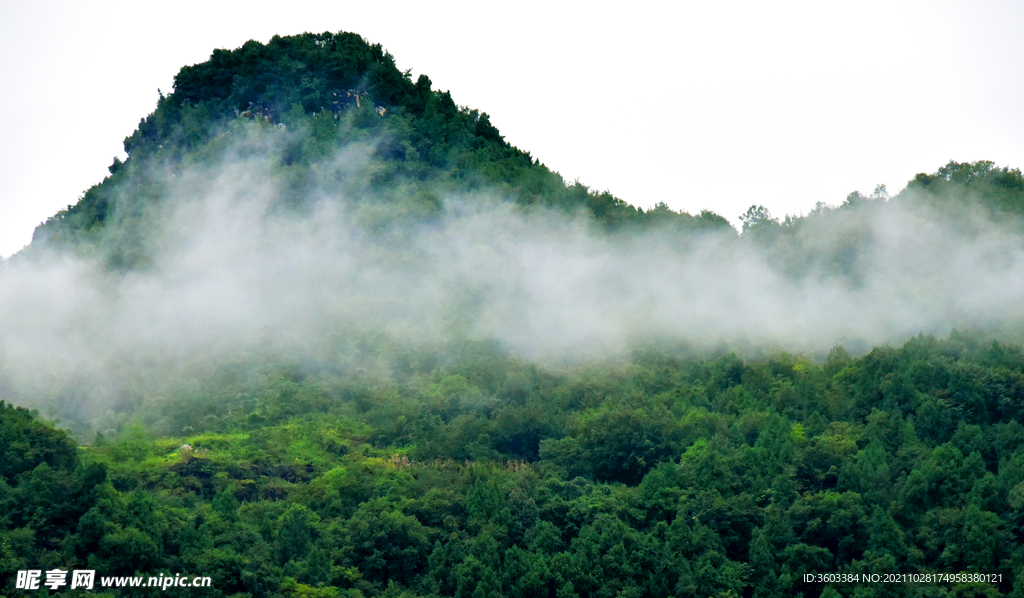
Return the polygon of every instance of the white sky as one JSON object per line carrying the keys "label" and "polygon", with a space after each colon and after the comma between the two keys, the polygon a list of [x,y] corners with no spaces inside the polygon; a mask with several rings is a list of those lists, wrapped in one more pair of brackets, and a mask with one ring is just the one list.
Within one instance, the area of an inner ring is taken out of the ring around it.
{"label": "white sky", "polygon": [[251,38],[266,43],[272,35],[345,30],[355,32],[391,51],[401,69],[429,75],[436,89],[450,90],[456,103],[486,112],[507,139],[564,176],[646,208],[659,201],[693,214],[707,208],[733,220],[753,203],[766,205],[775,216],[808,212],[817,200],[836,205],[853,189],[868,193],[881,182],[894,194],[917,172],[933,172],[948,161],[991,160],[1002,166],[1024,167],[1024,34],[1024,1],[682,2],[579,3],[521,0],[515,3],[360,1],[304,2],[72,2],[0,0],[0,115],[0,255],[7,257],[29,242],[34,227],[102,179],[114,156],[123,157],[122,141],[155,106],[158,88],[169,92],[179,67],[205,61],[214,48],[236,48]]}

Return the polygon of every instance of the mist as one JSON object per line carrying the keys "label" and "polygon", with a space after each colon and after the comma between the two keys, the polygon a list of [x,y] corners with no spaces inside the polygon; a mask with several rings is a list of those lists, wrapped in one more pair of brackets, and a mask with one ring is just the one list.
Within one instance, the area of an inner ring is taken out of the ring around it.
{"label": "mist", "polygon": [[[379,171],[373,139],[349,144],[313,168],[299,202],[294,201],[294,172],[281,164],[293,131],[250,127],[202,161],[153,162],[136,173],[161,191],[122,227],[107,226],[91,249],[34,252],[5,262],[0,272],[0,391],[30,405],[57,395],[93,409],[110,408],[126,392],[156,393],[218,363],[259,355],[338,367],[364,367],[360,344],[368,336],[411,347],[441,346],[465,340],[493,340],[523,359],[544,363],[577,364],[619,357],[644,344],[672,344],[702,350],[761,347],[820,357],[838,343],[856,352],[923,333],[945,335],[955,328],[978,330],[1018,339],[1024,325],[1024,237],[1018,228],[982,217],[950,221],[920,203],[893,201],[864,210],[830,210],[808,219],[782,242],[767,243],[728,232],[683,234],[670,227],[608,232],[586,214],[516,204],[498,190],[459,191],[446,184],[370,185]],[[128,243],[145,257],[140,267],[117,271],[104,259],[105,247]],[[841,269],[827,256],[844,256]],[[438,197],[437,206],[417,198]]]}

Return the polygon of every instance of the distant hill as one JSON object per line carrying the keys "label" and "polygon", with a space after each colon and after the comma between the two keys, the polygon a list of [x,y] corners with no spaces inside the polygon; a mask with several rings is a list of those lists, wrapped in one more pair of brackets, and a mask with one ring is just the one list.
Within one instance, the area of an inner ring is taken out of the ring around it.
{"label": "distant hill", "polygon": [[[429,183],[431,188],[472,189],[488,186],[500,190],[521,204],[550,206],[570,211],[583,210],[612,228],[666,218],[686,229],[728,229],[728,221],[708,211],[694,217],[673,212],[663,207],[650,216],[606,192],[595,192],[578,182],[569,184],[526,152],[507,143],[484,111],[457,106],[449,92],[434,90],[426,74],[412,81],[409,73],[399,71],[391,54],[351,32],[274,36],[267,45],[252,41],[235,50],[215,50],[207,62],[182,68],[175,78],[174,91],[161,97],[154,112],[142,119],[137,130],[125,139],[126,162],[116,159],[110,167],[111,176],[87,191],[80,200],[42,224],[34,234],[33,244],[75,245],[111,226],[129,226],[147,202],[160,201],[162,189],[151,167],[159,162],[165,170],[209,159],[242,136],[243,125],[261,126],[267,134],[288,146],[274,157],[294,181],[288,201],[300,204],[312,170],[343,146],[372,139],[372,158],[378,165],[367,183],[376,190]],[[436,209],[437,198],[424,186],[408,200],[427,212]],[[125,256],[113,255],[114,262],[120,264]]]}
{"label": "distant hill", "polygon": [[[606,192],[594,192],[578,181],[570,184],[525,151],[508,144],[485,112],[457,105],[448,91],[433,90],[430,78],[399,71],[391,54],[351,32],[275,36],[267,45],[252,41],[235,50],[215,50],[207,62],[180,69],[172,92],[161,96],[156,108],[124,142],[127,161],[114,160],[108,178],[86,191],[80,200],[41,224],[33,236],[33,248],[76,247],[80,253],[103,256],[113,268],[130,268],[146,261],[145,240],[152,225],[152,206],[168,201],[168,176],[183,168],[260,154],[271,162],[273,175],[286,180],[275,201],[281,206],[299,210],[313,198],[346,187],[346,199],[382,203],[391,221],[425,220],[438,212],[449,195],[486,189],[522,206],[536,206],[587,215],[609,231],[670,230],[678,239],[695,233],[732,231],[726,219],[708,209],[694,216],[673,211],[663,202],[645,212]],[[874,237],[865,224],[865,214],[903,208],[929,211],[948,221],[963,220],[966,214],[1016,223],[1024,213],[1024,181],[1019,170],[981,161],[973,163],[951,162],[933,174],[919,174],[890,203],[884,188],[868,196],[854,191],[835,210],[824,201],[804,216],[774,217],[755,203],[741,219],[746,240],[755,242],[783,272],[799,277],[811,273],[857,277],[855,262]],[[324,182],[323,174],[344,149],[359,145],[365,169],[333,174],[341,185]]]}

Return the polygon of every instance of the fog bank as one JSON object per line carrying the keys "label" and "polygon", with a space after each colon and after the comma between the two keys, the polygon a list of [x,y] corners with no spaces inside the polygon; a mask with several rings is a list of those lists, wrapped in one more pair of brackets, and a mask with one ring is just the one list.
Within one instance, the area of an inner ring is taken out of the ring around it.
{"label": "fog bank", "polygon": [[[719,233],[685,234],[670,228],[608,233],[586,215],[516,205],[495,191],[427,190],[442,201],[435,212],[414,199],[424,193],[407,185],[370,186],[376,167],[371,143],[350,145],[313,169],[300,205],[289,199],[295,183],[281,161],[282,142],[246,139],[207,163],[146,171],[160,185],[162,199],[147,204],[130,227],[102,232],[96,249],[36,255],[8,261],[0,271],[0,371],[7,393],[31,404],[35,397],[71,396],[83,403],[109,406],[143,379],[186,375],[193,369],[257,354],[322,363],[326,354],[338,368],[359,365],[359,343],[371,336],[410,346],[439,346],[464,339],[493,339],[527,360],[581,362],[624,354],[639,343],[674,342],[696,347],[765,346],[819,356],[838,343],[858,351],[923,333],[946,334],[955,327],[998,332],[1016,338],[1024,323],[1024,239],[1019,228],[985,220],[952,221],[910,202],[843,215],[838,210],[805,220],[798,231],[771,242]],[[141,266],[126,273],[111,270],[103,257],[106,245],[124,243],[126,234],[145,258]]]}

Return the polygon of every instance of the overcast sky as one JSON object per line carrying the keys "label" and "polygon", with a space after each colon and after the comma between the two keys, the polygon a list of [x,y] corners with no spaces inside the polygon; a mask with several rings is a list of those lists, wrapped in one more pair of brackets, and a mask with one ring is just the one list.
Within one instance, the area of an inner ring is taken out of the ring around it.
{"label": "overcast sky", "polygon": [[352,30],[393,53],[400,68],[429,75],[436,89],[450,90],[455,103],[486,112],[508,141],[534,155],[554,171],[645,208],[661,201],[692,214],[708,208],[734,221],[752,204],[764,204],[775,215],[807,213],[817,201],[838,205],[853,189],[869,193],[881,182],[894,194],[917,172],[933,172],[948,161],[991,160],[1002,166],[1024,167],[1024,34],[1024,1],[899,2],[769,2],[594,3],[354,2],[69,2],[0,0],[0,112],[4,116],[0,148],[0,256],[7,257],[29,242],[34,227],[102,179],[115,156],[124,157],[122,141],[155,106],[158,88],[168,92],[179,67],[205,61],[214,48],[236,48],[251,38],[265,43],[275,34]]}

